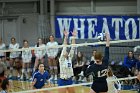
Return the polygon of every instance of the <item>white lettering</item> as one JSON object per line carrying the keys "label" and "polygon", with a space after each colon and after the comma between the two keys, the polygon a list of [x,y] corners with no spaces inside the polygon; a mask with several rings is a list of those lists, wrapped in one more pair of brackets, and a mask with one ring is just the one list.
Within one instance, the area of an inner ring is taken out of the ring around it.
{"label": "white lettering", "polygon": [[107,19],[105,18],[103,18],[103,22],[102,33],[106,32],[109,33],[109,27],[108,29]]}
{"label": "white lettering", "polygon": [[[118,40],[119,38],[119,36],[120,26],[123,27],[123,22],[122,18],[112,18],[112,28],[114,25],[115,29],[115,32],[114,33],[116,38],[114,39]],[[119,25],[119,24],[120,24],[120,25]]]}
{"label": "white lettering", "polygon": [[92,34],[96,34],[95,31],[95,26],[97,26],[97,18],[89,18],[87,19],[88,23],[88,38],[90,39],[94,38],[92,36]]}
{"label": "white lettering", "polygon": [[[73,17],[74,23],[74,29],[78,31],[79,30],[80,31],[81,39],[84,39],[84,34],[85,24],[84,26],[85,19],[81,18],[80,19],[74,18]],[[79,20],[80,21],[79,25],[81,26],[78,26],[78,24]]]}
{"label": "white lettering", "polygon": [[63,32],[64,30],[69,31],[70,28],[71,18],[59,18],[57,19],[58,21],[59,29],[61,36],[62,38],[63,36]]}
{"label": "white lettering", "polygon": [[132,39],[135,39],[136,38],[137,28],[135,21],[133,18],[128,18],[130,19],[126,20],[125,25],[125,33],[126,39],[130,39],[129,32],[130,21],[131,23],[132,21]]}

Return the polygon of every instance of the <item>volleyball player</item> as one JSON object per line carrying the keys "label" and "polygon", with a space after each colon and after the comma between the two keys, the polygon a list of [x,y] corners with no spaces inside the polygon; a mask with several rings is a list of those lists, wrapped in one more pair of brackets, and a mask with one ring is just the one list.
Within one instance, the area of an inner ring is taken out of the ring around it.
{"label": "volleyball player", "polygon": [[7,71],[7,66],[4,66],[6,65],[0,62],[0,79],[4,79],[8,76],[5,75],[6,69]]}
{"label": "volleyball player", "polygon": [[[31,50],[26,50],[22,51],[22,70],[21,81],[23,78],[25,73],[26,79],[29,79],[29,77],[31,70],[30,66],[32,55]],[[23,43],[23,48],[21,49],[28,49],[29,47],[28,41],[26,40],[24,40]]]}
{"label": "volleyball player", "polygon": [[40,89],[44,87],[45,85],[46,80],[48,84],[50,87],[51,85],[49,81],[48,82],[49,77],[49,73],[48,72],[44,70],[44,64],[43,63],[39,63],[38,66],[38,71],[33,74],[33,79],[32,84],[35,89]]}
{"label": "volleyball player", "polygon": [[55,41],[54,40],[54,36],[52,35],[50,35],[49,40],[51,40],[47,43],[47,47],[50,47],[48,48],[47,49],[48,63],[50,69],[51,79],[55,78],[53,79],[56,80],[57,80],[58,69],[57,66],[57,61],[55,59],[58,53],[58,48],[49,48],[52,46],[56,46],[59,44]]}
{"label": "volleyball player", "polygon": [[[60,72],[60,78],[58,80],[58,85],[60,86],[71,85],[73,83],[72,80],[72,76],[74,75],[72,65],[72,60],[74,53],[75,48],[73,47],[71,47],[71,49],[68,55],[67,48],[65,47],[63,47],[59,60]],[[59,90],[60,92],[61,93],[67,93],[66,91],[68,91],[68,93],[70,93],[75,93],[74,88],[70,87],[72,88],[67,87],[69,88],[64,88]],[[69,33],[66,31],[64,31],[65,38],[64,39],[64,43],[62,44],[67,45],[67,41],[68,35]],[[72,43],[73,44],[75,44],[75,40],[76,32],[75,31],[71,34],[73,34]]]}
{"label": "volleyball player", "polygon": [[[2,62],[6,61],[4,60],[6,55],[4,52],[0,52],[0,61]],[[4,50],[6,47],[4,43],[2,42],[2,38],[0,38],[0,50]]]}
{"label": "volleyball player", "polygon": [[[6,54],[7,53],[1,52],[0,53],[0,63],[6,66],[7,68],[5,60]],[[0,50],[2,50],[6,49],[6,47],[4,43],[2,42],[2,38],[0,38]],[[6,74],[6,73],[7,72],[3,73]]]}
{"label": "volleyball player", "polygon": [[9,81],[6,77],[3,81],[2,79],[1,87],[2,91],[1,89],[0,93],[8,93],[9,85]]}
{"label": "volleyball player", "polygon": [[108,77],[107,76],[108,84],[108,93],[120,93],[121,87],[121,85],[119,81],[110,81],[108,80],[116,79],[118,78],[114,75],[112,70],[110,66],[108,69],[108,75],[107,73]]}
{"label": "volleyball player", "polygon": [[[21,53],[17,52],[10,52],[10,69],[11,75],[10,73],[9,79],[13,74],[13,67],[19,60],[19,54]],[[9,49],[19,49],[19,45],[20,44],[16,43],[16,40],[13,36],[11,39],[11,43],[9,45]],[[18,72],[18,77],[20,77],[19,73]]]}
{"label": "volleyball player", "polygon": [[36,50],[35,51],[35,55],[36,57],[34,66],[34,70],[35,72],[35,68],[36,70],[39,62],[39,61],[43,63],[44,63],[45,49],[45,44],[43,44],[42,38],[38,38],[38,41],[36,45],[34,46],[37,47],[42,48],[44,49]]}
{"label": "volleyball player", "polygon": [[[3,86],[4,85],[3,80],[7,79],[6,78],[5,74],[4,74],[7,68],[6,68],[4,64],[0,62],[0,93],[4,92],[3,89],[4,89]],[[2,90],[2,91],[1,92],[1,90]]]}
{"label": "volleyball player", "polygon": [[106,78],[107,78],[108,65],[109,57],[109,50],[110,42],[110,38],[108,33],[104,34],[106,35],[106,42],[105,53],[104,57],[101,55],[103,54],[97,51],[95,54],[95,63],[91,65],[87,68],[86,74],[88,75],[92,74],[93,76],[93,81],[94,81],[91,87],[90,93],[107,93],[108,89]]}

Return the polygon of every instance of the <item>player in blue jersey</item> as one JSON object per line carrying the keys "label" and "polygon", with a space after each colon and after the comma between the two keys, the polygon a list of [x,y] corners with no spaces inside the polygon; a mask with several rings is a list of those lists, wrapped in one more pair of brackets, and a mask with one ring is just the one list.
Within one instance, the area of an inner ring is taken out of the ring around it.
{"label": "player in blue jersey", "polygon": [[49,81],[48,82],[49,77],[49,73],[48,72],[44,70],[44,64],[42,63],[41,62],[38,66],[38,71],[36,71],[33,75],[33,79],[32,83],[34,88],[36,89],[40,89],[44,87],[45,85],[46,80],[47,82],[50,87],[51,85]]}
{"label": "player in blue jersey", "polygon": [[90,93],[107,93],[108,89],[106,78],[107,78],[108,67],[109,55],[109,50],[110,42],[109,44],[110,38],[108,33],[106,33],[106,45],[104,58],[102,54],[103,53],[97,52],[96,52],[95,56],[95,60],[94,64],[90,65],[87,69],[86,74],[89,75],[91,74],[93,77],[93,81],[94,81],[91,87],[91,89]]}

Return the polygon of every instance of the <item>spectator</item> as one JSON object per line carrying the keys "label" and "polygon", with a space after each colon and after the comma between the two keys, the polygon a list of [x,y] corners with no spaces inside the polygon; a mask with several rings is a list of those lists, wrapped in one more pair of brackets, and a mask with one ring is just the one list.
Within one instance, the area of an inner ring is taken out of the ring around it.
{"label": "spectator", "polygon": [[80,81],[81,81],[84,76],[84,70],[85,72],[84,66],[86,65],[86,61],[87,61],[83,53],[79,51],[77,55],[76,56],[75,60],[74,61],[74,75],[77,81],[78,77],[78,74],[80,74],[79,82]]}
{"label": "spectator", "polygon": [[[13,75],[13,67],[16,67],[18,65],[13,65],[19,62],[19,56],[20,52],[10,52],[10,70],[11,74],[9,76],[10,79]],[[11,39],[11,43],[9,45],[9,49],[19,49],[19,44],[17,43],[15,38],[13,36]],[[17,77],[19,78],[20,76],[19,72]]]}
{"label": "spectator", "polygon": [[[132,76],[134,76],[135,72],[136,64],[137,60],[134,56],[134,53],[131,51],[129,51],[128,54],[124,59],[123,68],[122,66],[122,71],[123,73],[124,71],[126,72],[121,75],[125,75],[125,77]],[[127,84],[134,84],[135,82],[135,80],[128,80],[130,81],[126,80],[122,83]]]}
{"label": "spectator", "polygon": [[58,68],[57,67],[58,63],[57,63],[56,59],[55,59],[58,53],[58,48],[53,49],[55,48],[50,48],[51,47],[56,46],[59,44],[55,41],[54,40],[54,36],[52,35],[50,35],[49,40],[50,40],[47,44],[46,46],[49,47],[49,48],[47,48],[48,64],[50,69],[51,77],[51,79],[57,80]]}
{"label": "spectator", "polygon": [[[2,52],[0,52],[0,61],[3,62],[5,61],[6,53]],[[2,38],[0,38],[0,50],[4,50],[6,47],[4,43],[2,42]]]}
{"label": "spectator", "polygon": [[35,44],[36,49],[38,46],[38,48],[42,48],[44,49],[35,50],[34,52],[36,57],[34,67],[34,72],[36,68],[37,70],[37,68],[39,61],[43,63],[44,63],[45,49],[45,44],[43,44],[42,38],[38,38],[38,41],[36,45]]}
{"label": "spectator", "polygon": [[[25,50],[23,51],[22,52],[22,70],[21,81],[23,78],[25,73],[26,76],[26,79],[29,79],[30,74],[31,70],[31,61],[32,55],[31,50]],[[23,48],[21,49],[28,49],[29,47],[28,42],[29,41],[25,40],[23,42]],[[26,70],[27,70],[27,71],[26,72]]]}
{"label": "spectator", "polygon": [[94,50],[93,49],[92,54],[90,64],[90,65],[94,64],[95,60],[95,59],[94,56],[95,58],[95,53],[98,51]]}
{"label": "spectator", "polygon": [[133,75],[134,74],[134,70],[136,65],[137,60],[134,56],[134,55],[132,51],[129,51],[128,54],[124,59],[124,61],[123,66],[127,68],[131,73],[129,74]]}
{"label": "spectator", "polygon": [[95,57],[94,59],[95,53],[98,51],[94,50],[92,52],[91,61],[95,61]]}

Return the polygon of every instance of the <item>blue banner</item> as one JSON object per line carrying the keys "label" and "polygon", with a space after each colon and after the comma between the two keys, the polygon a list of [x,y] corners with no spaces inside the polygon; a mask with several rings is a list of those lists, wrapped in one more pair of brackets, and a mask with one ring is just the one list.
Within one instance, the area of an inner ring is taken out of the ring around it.
{"label": "blue banner", "polygon": [[140,38],[140,16],[101,16],[97,15],[99,16],[56,16],[55,21],[55,34],[56,38],[62,38],[63,36],[63,31],[65,30],[70,32],[71,30],[72,32],[74,28],[78,33],[77,36],[77,38],[82,39],[93,39],[97,38],[97,34],[100,33],[105,32],[109,32],[110,34],[111,39],[116,40],[136,39]]}

